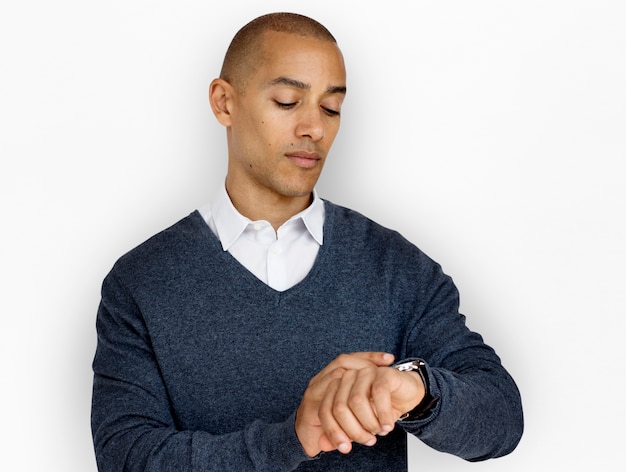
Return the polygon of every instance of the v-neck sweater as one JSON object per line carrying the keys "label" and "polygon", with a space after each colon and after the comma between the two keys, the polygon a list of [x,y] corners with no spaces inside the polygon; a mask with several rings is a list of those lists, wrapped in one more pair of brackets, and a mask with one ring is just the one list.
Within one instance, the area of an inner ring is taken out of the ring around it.
{"label": "v-neck sweater", "polygon": [[[295,470],[406,471],[406,430],[435,448],[474,461],[507,454],[515,447],[523,431],[520,393],[495,352],[465,325],[465,317],[458,312],[458,294],[454,284],[434,261],[396,232],[383,227],[356,212],[325,201],[324,242],[308,275],[298,284],[280,293],[263,283],[224,250],[197,210],[120,258],[105,279],[97,321],[98,345],[93,365],[95,375],[92,414],[95,448],[100,471],[288,471]],[[295,413],[310,379],[339,354],[360,351],[386,351],[398,359],[419,358],[427,362],[431,393],[442,398],[430,415],[418,421],[400,422],[392,434],[380,438],[375,447],[356,446],[348,456],[333,451],[312,459],[305,455],[294,432]]]}

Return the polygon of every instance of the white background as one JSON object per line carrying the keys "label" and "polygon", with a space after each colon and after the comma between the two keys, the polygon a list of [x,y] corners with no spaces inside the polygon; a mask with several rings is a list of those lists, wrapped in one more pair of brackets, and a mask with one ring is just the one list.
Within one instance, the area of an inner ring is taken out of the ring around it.
{"label": "white background", "polygon": [[225,134],[211,114],[206,97],[209,81],[217,75],[227,44],[240,26],[262,13],[286,9],[310,15],[324,23],[336,35],[347,61],[349,94],[343,110],[342,128],[318,188],[323,197],[353,208],[402,233],[443,265],[458,285],[468,323],[494,346],[519,384],[525,405],[526,431],[519,448],[507,458],[471,465],[411,440],[411,470],[473,471],[582,470],[621,470],[625,415],[624,379],[626,195],[623,165],[626,154],[626,6],[619,0],[430,1],[342,2],[335,0],[299,1],[139,1],[4,1],[0,7],[0,347],[1,409],[0,469],[8,471],[95,471],[89,425],[91,362],[95,346],[95,316],[101,280],[120,255],[208,200],[225,175]]}

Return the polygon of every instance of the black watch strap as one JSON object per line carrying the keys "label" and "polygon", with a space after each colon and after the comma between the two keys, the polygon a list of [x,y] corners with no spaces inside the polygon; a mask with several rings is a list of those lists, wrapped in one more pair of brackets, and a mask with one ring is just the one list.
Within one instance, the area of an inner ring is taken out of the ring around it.
{"label": "black watch strap", "polygon": [[425,364],[422,360],[413,360],[411,361],[405,362],[392,366],[397,370],[405,372],[410,371],[414,371],[419,374],[425,387],[425,396],[414,409],[402,415],[399,419],[399,421],[415,421],[424,418],[429,414],[439,401],[440,397],[433,397],[430,391],[430,384]]}

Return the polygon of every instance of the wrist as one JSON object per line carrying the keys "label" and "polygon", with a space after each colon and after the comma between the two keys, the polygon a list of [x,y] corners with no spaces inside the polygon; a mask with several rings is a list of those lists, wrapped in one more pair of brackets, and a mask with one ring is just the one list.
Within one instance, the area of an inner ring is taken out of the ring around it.
{"label": "wrist", "polygon": [[305,453],[308,458],[314,458],[322,452],[318,441],[315,437],[311,435],[311,431],[314,427],[301,420],[301,407],[296,412],[295,416],[294,427],[295,436],[301,447],[303,452]]}
{"label": "wrist", "polygon": [[440,397],[434,397],[431,393],[428,373],[425,362],[419,360],[412,360],[394,365],[393,368],[420,378],[416,379],[423,387],[423,394],[415,407],[400,416],[399,421],[415,421],[424,418],[430,414],[438,402]]}

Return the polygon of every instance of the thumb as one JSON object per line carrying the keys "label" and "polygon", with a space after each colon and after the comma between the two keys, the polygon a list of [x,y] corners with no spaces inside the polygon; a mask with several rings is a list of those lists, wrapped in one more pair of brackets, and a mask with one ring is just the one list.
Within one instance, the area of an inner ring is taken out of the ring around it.
{"label": "thumb", "polygon": [[351,355],[361,358],[370,362],[378,366],[388,366],[392,364],[394,360],[394,355],[389,353],[383,352],[356,352]]}

